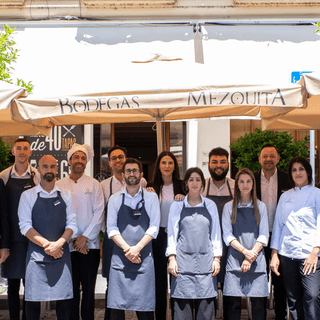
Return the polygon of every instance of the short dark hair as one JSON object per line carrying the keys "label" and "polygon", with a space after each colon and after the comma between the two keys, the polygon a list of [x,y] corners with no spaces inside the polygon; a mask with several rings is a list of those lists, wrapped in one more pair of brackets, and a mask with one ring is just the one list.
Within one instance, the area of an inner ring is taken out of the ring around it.
{"label": "short dark hair", "polygon": [[199,167],[190,167],[185,173],[183,181],[183,189],[186,193],[187,195],[188,191],[186,187],[186,184],[190,177],[193,172],[194,174],[194,172],[200,175],[202,183],[202,186],[204,189],[205,185],[205,180],[204,175],[202,171]]}
{"label": "short dark hair", "polygon": [[229,156],[229,152],[226,149],[219,147],[212,149],[209,154],[209,163],[210,161],[211,156],[226,156],[227,160],[228,160]]}
{"label": "short dark hair", "polygon": [[312,180],[312,168],[309,162],[306,158],[297,156],[291,159],[288,165],[288,173],[290,184],[295,187],[295,183],[292,176],[292,168],[295,163],[300,163],[305,169],[307,173],[308,179],[308,184],[311,184]]}
{"label": "short dark hair", "polygon": [[266,144],[264,144],[261,148],[260,153],[261,155],[262,150],[265,148],[274,148],[277,152],[279,155],[279,152],[275,146],[274,144],[268,143]]}
{"label": "short dark hair", "polygon": [[13,145],[15,145],[16,143],[23,142],[27,142],[31,147],[31,144],[29,140],[25,138],[19,138],[15,140]]}
{"label": "short dark hair", "polygon": [[143,171],[142,163],[138,160],[133,158],[127,158],[125,162],[123,167],[123,171],[125,171],[125,168],[127,164],[137,164],[139,168],[140,172],[144,172]]}
{"label": "short dark hair", "polygon": [[116,145],[108,149],[108,152],[107,152],[109,160],[110,160],[110,156],[111,154],[114,150],[118,150],[118,149],[123,151],[125,155],[126,156],[127,156],[127,152],[126,148]]}

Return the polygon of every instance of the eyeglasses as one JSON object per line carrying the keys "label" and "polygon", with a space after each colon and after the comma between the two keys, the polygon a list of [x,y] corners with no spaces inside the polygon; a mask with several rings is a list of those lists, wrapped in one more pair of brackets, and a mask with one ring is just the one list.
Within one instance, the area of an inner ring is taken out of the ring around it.
{"label": "eyeglasses", "polygon": [[126,173],[130,175],[132,171],[133,174],[135,174],[139,172],[141,171],[138,169],[126,169],[125,172]]}
{"label": "eyeglasses", "polygon": [[124,155],[120,155],[118,156],[114,156],[109,159],[112,161],[114,161],[118,159],[121,160],[122,160],[126,157]]}

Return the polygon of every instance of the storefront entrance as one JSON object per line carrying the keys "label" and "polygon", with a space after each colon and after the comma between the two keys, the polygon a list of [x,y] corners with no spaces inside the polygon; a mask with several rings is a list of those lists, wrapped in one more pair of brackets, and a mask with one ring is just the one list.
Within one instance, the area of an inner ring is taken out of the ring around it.
{"label": "storefront entrance", "polygon": [[[114,145],[118,145],[126,148],[128,157],[139,159],[143,165],[144,178],[148,181],[152,180],[154,165],[157,155],[157,149],[156,128],[154,122],[143,122],[139,123],[122,123],[94,125],[94,148],[95,152],[94,173],[94,177],[101,181],[107,178],[112,174],[109,166],[109,162],[107,154],[109,148]],[[185,122],[180,122],[163,123],[164,141],[164,146],[165,150],[169,150],[174,153],[178,161],[180,170],[183,174],[186,161],[186,154],[185,150],[186,136],[186,126]]]}

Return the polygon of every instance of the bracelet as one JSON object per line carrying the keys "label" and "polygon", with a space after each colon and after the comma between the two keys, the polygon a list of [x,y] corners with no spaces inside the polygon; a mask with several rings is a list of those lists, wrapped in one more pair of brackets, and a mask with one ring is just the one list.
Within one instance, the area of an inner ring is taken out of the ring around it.
{"label": "bracelet", "polygon": [[241,253],[243,253],[246,249],[244,246],[243,249],[242,248]]}
{"label": "bracelet", "polygon": [[220,259],[216,258],[214,258],[214,261],[216,261],[220,263]]}

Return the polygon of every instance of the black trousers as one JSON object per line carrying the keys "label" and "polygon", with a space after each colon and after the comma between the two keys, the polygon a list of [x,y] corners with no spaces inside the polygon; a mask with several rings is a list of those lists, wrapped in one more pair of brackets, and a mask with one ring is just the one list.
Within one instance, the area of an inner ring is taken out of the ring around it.
{"label": "black trousers", "polygon": [[[69,320],[71,308],[71,299],[67,299],[69,300],[62,300],[56,301],[56,310],[57,320]],[[41,306],[40,302],[33,302],[27,301],[26,304],[26,312],[27,320],[39,320],[40,318],[40,306]]]}
{"label": "black trousers", "polygon": [[82,320],[94,320],[94,308],[95,288],[97,273],[100,261],[100,249],[90,249],[87,255],[76,252],[71,252],[72,271],[73,289],[74,297],[72,300],[72,305],[71,309],[70,320],[80,320],[80,283],[82,290],[81,313]]}
{"label": "black trousers", "polygon": [[[152,240],[153,253],[154,257],[155,275],[156,299],[156,311],[155,309],[156,320],[166,320],[167,300],[167,291],[168,287],[167,274],[167,270],[168,260],[165,254],[167,246],[167,233],[165,232],[165,228],[161,227],[159,229],[159,233],[156,239]],[[171,305],[171,309],[173,309],[173,305]],[[172,314],[173,317],[173,311]]]}
{"label": "black trousers", "polygon": [[[251,297],[252,315],[253,320],[265,320],[266,318],[266,306],[267,298],[263,297]],[[241,318],[241,297],[233,297],[229,296],[228,299],[228,319],[236,320],[240,320]]]}
{"label": "black trousers", "polygon": [[[124,310],[114,309],[109,309],[110,311],[110,319],[113,320],[125,320],[125,312]],[[140,320],[154,320],[154,313],[153,311],[149,312],[136,311],[137,318]]]}
{"label": "black trousers", "polygon": [[[21,281],[21,279],[8,279],[8,304],[9,310],[10,320],[20,320],[20,300],[19,293]],[[26,313],[25,308],[26,306],[24,296],[23,297],[23,307],[22,320],[26,320]],[[23,285],[25,285],[25,281],[23,278]]]}
{"label": "black trousers", "polygon": [[[275,316],[275,320],[285,320],[286,318],[287,310],[287,306],[286,289],[284,284],[282,267],[281,263],[279,267],[280,276],[277,276],[272,270],[271,274],[272,282],[274,289],[274,304]],[[268,246],[264,247],[265,256],[266,260],[267,270],[268,278],[269,276],[270,265],[271,259],[271,254],[272,250],[270,247],[272,233],[270,233]]]}
{"label": "black trousers", "polygon": [[174,312],[174,320],[193,320],[193,305],[194,303],[195,315],[195,320],[215,320],[215,305],[214,298],[204,299],[182,299],[172,298]]}
{"label": "black trousers", "polygon": [[318,260],[316,272],[309,275],[303,275],[303,264],[305,259],[292,259],[279,255],[280,261],[283,267],[282,269],[284,273],[284,280],[287,292],[288,302],[290,314],[292,320],[320,320],[320,298],[319,294],[320,286],[320,260]]}

